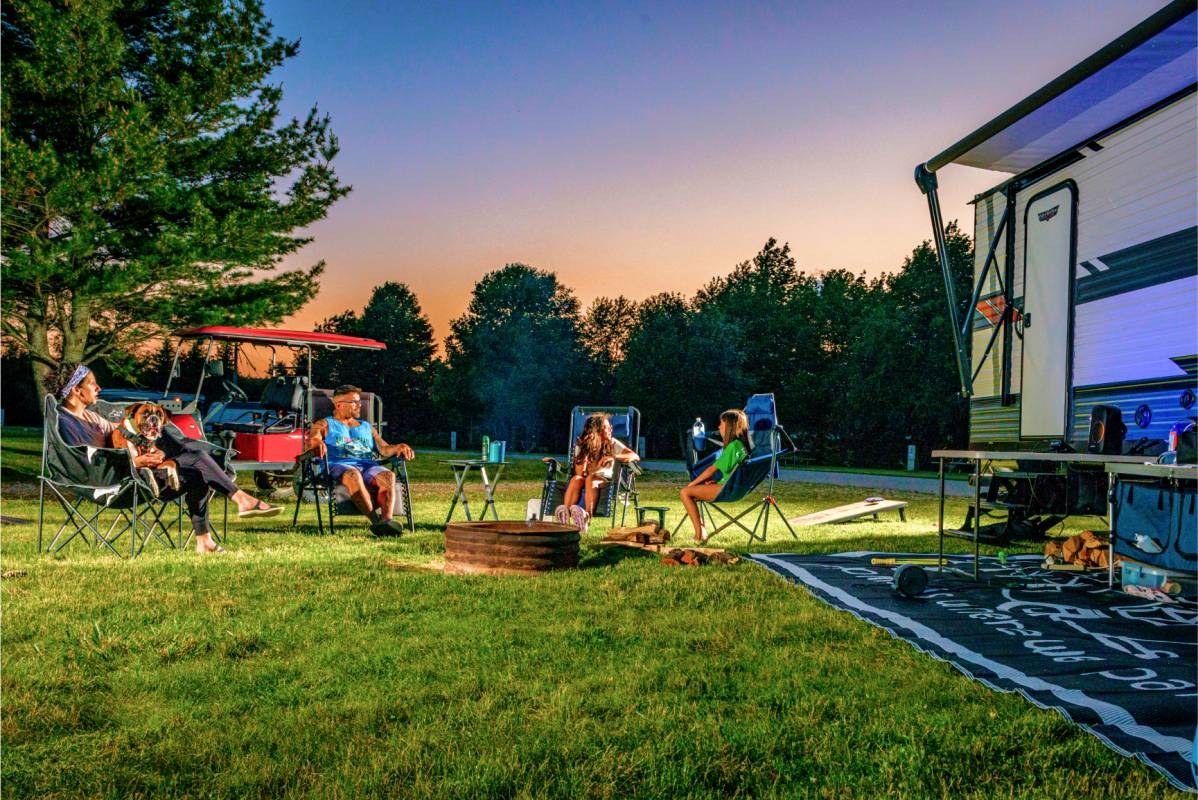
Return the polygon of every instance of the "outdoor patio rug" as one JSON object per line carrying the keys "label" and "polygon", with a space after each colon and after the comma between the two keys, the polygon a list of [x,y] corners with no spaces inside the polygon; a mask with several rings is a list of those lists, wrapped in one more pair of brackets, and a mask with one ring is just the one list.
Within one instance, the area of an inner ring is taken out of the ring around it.
{"label": "outdoor patio rug", "polygon": [[[1175,787],[1195,792],[1195,777],[1190,761],[1198,720],[1198,606],[1192,602],[1158,603],[1106,590],[1106,574],[1052,572],[1039,569],[1040,556],[1008,557],[1005,566],[993,558],[982,558],[981,571],[992,579],[1023,576],[1031,579],[1024,589],[981,585],[928,568],[931,579],[927,592],[915,599],[902,597],[890,588],[894,567],[870,565],[870,557],[896,557],[893,553],[856,552],[827,555],[755,554],[748,557],[786,579],[801,584],[817,598],[881,628],[997,691],[1018,692],[1040,707],[1053,708],[1121,754],[1132,755],[1162,772]],[[971,556],[953,556],[949,561],[962,568],[971,567]]]}

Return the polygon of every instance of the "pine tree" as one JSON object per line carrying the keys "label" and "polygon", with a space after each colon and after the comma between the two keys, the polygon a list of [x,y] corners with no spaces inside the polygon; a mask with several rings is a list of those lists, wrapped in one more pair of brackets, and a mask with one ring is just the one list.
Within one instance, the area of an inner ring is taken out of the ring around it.
{"label": "pine tree", "polygon": [[281,320],[314,296],[323,265],[273,274],[281,258],[298,250],[311,239],[292,233],[324,217],[332,203],[347,193],[330,166],[338,147],[328,119],[315,109],[276,128],[282,92],[267,76],[298,51],[298,44],[275,36],[258,0],[100,0],[89,2],[13,0],[2,7],[3,84],[0,89],[2,104],[2,313],[5,343],[29,354],[36,379],[61,361],[115,360],[172,328],[214,323],[244,325]]}

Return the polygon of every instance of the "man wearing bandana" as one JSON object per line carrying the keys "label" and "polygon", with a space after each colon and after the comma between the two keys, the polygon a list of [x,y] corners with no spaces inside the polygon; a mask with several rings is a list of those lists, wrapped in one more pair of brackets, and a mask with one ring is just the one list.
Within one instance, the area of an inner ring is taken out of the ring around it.
{"label": "man wearing bandana", "polygon": [[[210,490],[227,497],[237,505],[239,518],[274,516],[281,512],[281,508],[267,504],[239,489],[231,478],[209,454],[164,437],[160,442],[163,447],[175,451],[168,456],[178,463],[178,473],[181,484],[178,490],[165,489],[158,499],[169,500],[183,494],[196,537],[196,553],[221,553],[225,551],[212,538],[207,506]],[[82,364],[65,365],[47,376],[46,389],[58,399],[62,412],[59,416],[59,433],[67,445],[107,448],[112,446],[111,435],[117,426],[89,409],[99,397],[100,388],[93,372]],[[154,469],[166,456],[163,451],[152,451],[135,456],[133,467]]]}

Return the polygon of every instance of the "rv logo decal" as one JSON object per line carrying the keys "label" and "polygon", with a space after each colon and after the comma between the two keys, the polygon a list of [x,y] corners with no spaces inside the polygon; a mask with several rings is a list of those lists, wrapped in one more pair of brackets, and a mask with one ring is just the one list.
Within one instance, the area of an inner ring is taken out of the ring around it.
{"label": "rv logo decal", "polygon": [[1049,209],[1039,213],[1038,216],[1039,221],[1044,222],[1048,221],[1055,217],[1059,210],[1059,204]]}
{"label": "rv logo decal", "polygon": [[[1006,304],[1004,296],[1000,293],[991,297],[980,300],[975,307],[975,311],[983,316],[991,326],[995,326],[999,324],[1003,316],[1006,309]],[[1012,308],[1012,318],[1016,319],[1020,316],[1016,309]]]}

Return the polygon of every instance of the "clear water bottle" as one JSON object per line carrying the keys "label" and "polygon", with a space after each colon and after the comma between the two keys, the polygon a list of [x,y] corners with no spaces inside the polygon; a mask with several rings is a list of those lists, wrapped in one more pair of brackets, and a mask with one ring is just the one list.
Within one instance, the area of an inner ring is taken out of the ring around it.
{"label": "clear water bottle", "polygon": [[1163,552],[1163,546],[1156,540],[1145,534],[1141,533],[1135,535],[1133,540],[1134,546],[1146,553],[1153,554],[1158,554]]}
{"label": "clear water bottle", "polygon": [[705,427],[702,419],[697,417],[692,427],[692,436],[694,449],[701,452],[703,450],[705,438]]}
{"label": "clear water bottle", "polygon": [[489,436],[483,434],[481,441],[481,457],[484,462],[489,460],[490,441]]}

